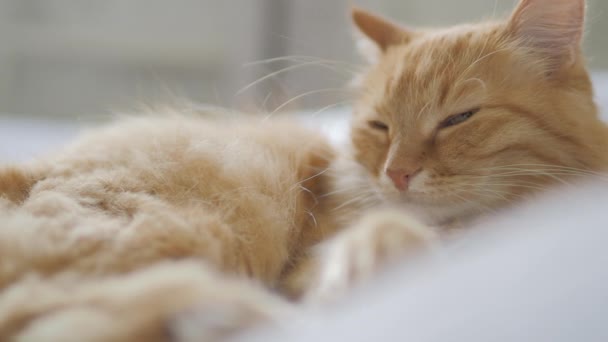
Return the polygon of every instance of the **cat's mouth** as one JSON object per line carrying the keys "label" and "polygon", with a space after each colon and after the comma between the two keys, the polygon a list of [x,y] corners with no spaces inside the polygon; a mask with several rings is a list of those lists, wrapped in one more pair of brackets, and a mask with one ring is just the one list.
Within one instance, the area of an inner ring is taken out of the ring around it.
{"label": "cat's mouth", "polygon": [[459,186],[449,187],[444,186],[440,187],[436,187],[428,183],[424,173],[419,175],[407,190],[401,191],[397,189],[389,180],[382,177],[377,181],[378,193],[389,203],[406,206],[414,206],[422,210],[439,211],[446,211],[471,209],[476,200],[470,192],[463,192]]}
{"label": "cat's mouth", "polygon": [[410,204],[422,206],[445,206],[452,202],[447,200],[445,196],[432,192],[411,190],[401,191],[396,190],[394,187],[382,184],[379,191],[387,202],[398,204]]}

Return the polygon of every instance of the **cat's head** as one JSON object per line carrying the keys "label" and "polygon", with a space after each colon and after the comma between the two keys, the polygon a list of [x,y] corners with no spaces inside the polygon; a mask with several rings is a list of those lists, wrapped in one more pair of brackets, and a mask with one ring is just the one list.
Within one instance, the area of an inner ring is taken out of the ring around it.
{"label": "cat's head", "polygon": [[531,191],[542,189],[551,183],[566,181],[571,176],[605,167],[606,129],[598,119],[591,84],[581,51],[585,12],[585,0],[522,0],[511,16],[503,21],[458,26],[445,29],[427,30],[407,29],[359,9],[353,10],[353,20],[363,36],[370,67],[360,79],[360,94],[355,107],[352,136],[356,159],[370,172],[380,192],[388,199],[407,202],[447,217],[469,214],[504,205]]}

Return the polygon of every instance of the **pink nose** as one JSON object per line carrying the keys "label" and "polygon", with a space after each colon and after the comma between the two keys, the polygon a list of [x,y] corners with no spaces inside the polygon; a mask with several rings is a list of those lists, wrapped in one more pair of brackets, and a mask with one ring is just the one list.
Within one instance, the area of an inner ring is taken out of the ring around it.
{"label": "pink nose", "polygon": [[404,191],[408,189],[410,181],[414,175],[420,171],[411,172],[401,169],[389,169],[385,172],[393,182],[396,188],[401,191]]}

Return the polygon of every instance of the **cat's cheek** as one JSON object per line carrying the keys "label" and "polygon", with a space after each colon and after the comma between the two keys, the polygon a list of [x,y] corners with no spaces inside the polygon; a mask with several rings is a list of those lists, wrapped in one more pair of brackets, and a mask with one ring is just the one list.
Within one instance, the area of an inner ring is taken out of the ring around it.
{"label": "cat's cheek", "polygon": [[379,177],[383,171],[384,162],[386,158],[390,142],[387,135],[379,132],[375,132],[368,129],[357,128],[352,131],[352,139],[355,155],[355,159],[376,177]]}
{"label": "cat's cheek", "polygon": [[411,181],[409,184],[409,191],[414,192],[420,193],[424,193],[428,191],[428,186],[427,184],[430,178],[429,173],[424,170],[411,179]]}

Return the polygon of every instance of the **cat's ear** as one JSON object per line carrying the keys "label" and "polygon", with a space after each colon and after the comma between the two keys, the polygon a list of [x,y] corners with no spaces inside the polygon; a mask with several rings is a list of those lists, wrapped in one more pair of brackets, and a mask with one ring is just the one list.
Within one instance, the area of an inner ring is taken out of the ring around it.
{"label": "cat's ear", "polygon": [[358,42],[358,46],[364,56],[373,63],[377,60],[380,55],[393,45],[405,44],[411,40],[412,33],[398,25],[388,20],[375,15],[367,11],[354,7],[351,12],[353,22],[363,36]]}
{"label": "cat's ear", "polygon": [[552,71],[573,64],[579,56],[584,28],[585,8],[585,0],[521,0],[511,17],[508,24],[509,33],[513,35],[519,43],[542,55],[543,59],[547,61]]}

